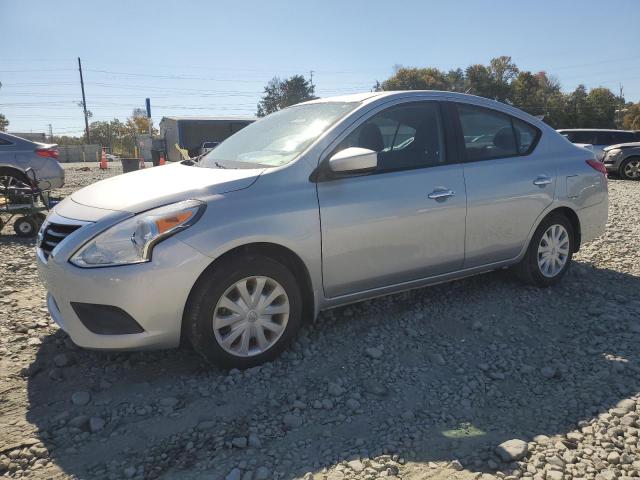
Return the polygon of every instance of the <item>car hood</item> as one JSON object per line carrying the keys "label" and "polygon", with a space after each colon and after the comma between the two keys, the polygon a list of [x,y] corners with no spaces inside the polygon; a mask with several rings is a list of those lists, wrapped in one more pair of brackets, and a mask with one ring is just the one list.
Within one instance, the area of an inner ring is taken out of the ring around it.
{"label": "car hood", "polygon": [[612,145],[608,146],[603,149],[604,152],[615,149],[627,148],[640,147],[640,142],[627,142],[629,143],[624,143]]}
{"label": "car hood", "polygon": [[164,166],[149,168],[109,178],[86,187],[72,194],[71,198],[75,203],[91,207],[114,211],[137,213],[152,208],[177,201],[217,194],[222,194],[247,188],[255,182],[264,169],[232,169],[206,168],[178,163]]}

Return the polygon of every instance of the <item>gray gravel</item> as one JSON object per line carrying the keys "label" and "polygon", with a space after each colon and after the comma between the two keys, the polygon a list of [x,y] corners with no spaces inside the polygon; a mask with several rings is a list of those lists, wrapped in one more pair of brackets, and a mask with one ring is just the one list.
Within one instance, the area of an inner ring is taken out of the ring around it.
{"label": "gray gravel", "polygon": [[[300,478],[322,480],[397,478],[416,479],[619,479],[639,477],[640,388],[640,182],[610,181],[610,222],[605,236],[583,247],[566,279],[556,289],[540,290],[520,285],[505,271],[370,301],[323,313],[315,323],[306,325],[290,350],[274,363],[242,372],[210,369],[190,349],[156,352],[110,353],[79,350],[49,319],[33,261],[33,241],[17,239],[6,227],[0,238],[0,474],[11,478],[202,479],[264,480]],[[66,193],[118,171],[113,165],[104,173],[91,164],[88,172],[68,164]]]}

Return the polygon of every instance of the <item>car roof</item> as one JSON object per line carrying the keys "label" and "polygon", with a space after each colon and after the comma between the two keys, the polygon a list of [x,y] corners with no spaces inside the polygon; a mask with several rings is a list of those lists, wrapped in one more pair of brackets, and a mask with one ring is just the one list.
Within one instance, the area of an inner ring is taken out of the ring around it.
{"label": "car roof", "polygon": [[2,138],[12,143],[28,143],[35,144],[38,142],[33,142],[33,141],[4,132],[0,132],[0,138]]}
{"label": "car roof", "polygon": [[433,100],[442,99],[458,101],[483,107],[494,109],[521,119],[541,129],[554,130],[541,120],[513,106],[494,100],[483,97],[458,92],[434,90],[401,90],[399,91],[392,91],[370,92],[356,94],[328,97],[304,102],[298,105],[329,102],[359,102],[362,106],[376,102],[381,102],[395,98],[407,98],[416,97],[416,99],[426,99],[428,98]]}
{"label": "car roof", "polygon": [[575,132],[579,131],[594,132],[611,132],[618,133],[616,132],[634,133],[634,131],[630,130],[607,129],[589,128],[572,128],[568,129],[557,129],[558,132]]}

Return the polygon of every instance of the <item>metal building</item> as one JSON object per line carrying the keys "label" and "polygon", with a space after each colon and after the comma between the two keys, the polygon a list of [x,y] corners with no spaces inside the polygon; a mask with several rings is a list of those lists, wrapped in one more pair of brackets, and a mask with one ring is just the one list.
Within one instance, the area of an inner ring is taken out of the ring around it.
{"label": "metal building", "polygon": [[199,149],[203,142],[220,142],[256,120],[256,117],[163,117],[159,124],[160,130],[160,136],[164,141],[168,161],[181,161],[183,157],[179,149],[187,150],[191,157],[196,156]]}

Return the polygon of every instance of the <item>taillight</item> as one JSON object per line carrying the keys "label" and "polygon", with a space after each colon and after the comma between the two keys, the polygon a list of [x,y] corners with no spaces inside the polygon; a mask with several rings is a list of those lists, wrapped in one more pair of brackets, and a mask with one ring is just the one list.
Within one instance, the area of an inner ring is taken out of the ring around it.
{"label": "taillight", "polygon": [[58,149],[54,148],[45,148],[41,149],[36,149],[35,152],[38,156],[57,159],[58,157]]}
{"label": "taillight", "polygon": [[605,166],[603,163],[596,160],[590,159],[592,160],[587,160],[586,163],[594,169],[598,171],[604,175],[607,176],[607,171]]}

